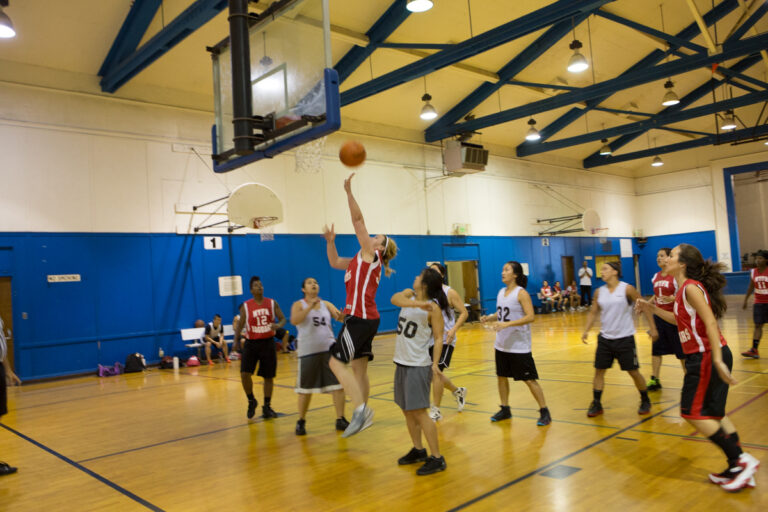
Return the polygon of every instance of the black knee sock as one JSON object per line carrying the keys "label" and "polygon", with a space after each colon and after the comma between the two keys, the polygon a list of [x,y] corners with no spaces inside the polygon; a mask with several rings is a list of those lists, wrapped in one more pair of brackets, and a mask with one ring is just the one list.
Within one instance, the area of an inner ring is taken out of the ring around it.
{"label": "black knee sock", "polygon": [[726,456],[730,465],[733,466],[735,461],[738,459],[742,452],[742,450],[738,442],[738,435],[734,436],[734,434],[728,435],[724,432],[722,428],[719,428],[717,432],[711,436],[709,436],[710,441],[719,446]]}
{"label": "black knee sock", "polygon": [[753,344],[752,348],[756,350],[757,350],[760,342],[760,339],[753,339]]}
{"label": "black knee sock", "polygon": [[264,406],[270,406],[271,402],[271,397],[265,396],[264,399]]}
{"label": "black knee sock", "polygon": [[255,397],[253,393],[248,393],[246,394],[249,401],[254,400],[255,400]]}
{"label": "black knee sock", "polygon": [[641,401],[646,402],[650,401],[649,400],[647,390],[642,390],[644,391],[639,391],[641,397]]}
{"label": "black knee sock", "polygon": [[593,397],[595,401],[600,402],[603,391],[604,390],[593,390]]}

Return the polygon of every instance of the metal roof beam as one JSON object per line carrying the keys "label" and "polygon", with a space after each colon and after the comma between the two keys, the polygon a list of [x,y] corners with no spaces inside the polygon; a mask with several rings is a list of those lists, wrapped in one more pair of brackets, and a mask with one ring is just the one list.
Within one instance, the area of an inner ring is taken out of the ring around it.
{"label": "metal roof beam", "polygon": [[100,83],[103,92],[113,93],[142,70],[147,67],[198,28],[220,13],[228,4],[228,0],[198,0],[190,6],[143,45],[103,75]]}
{"label": "metal roof beam", "polygon": [[161,0],[135,0],[131,6],[129,11],[98,73],[99,76],[103,76],[108,73],[111,68],[119,63],[126,57],[135,51],[161,4]]}
{"label": "metal roof beam", "polygon": [[[663,109],[659,114],[665,114],[673,112],[677,112],[691,105],[705,96],[711,93],[716,88],[724,84],[725,82],[712,78],[680,99],[680,103]],[[645,131],[624,135],[608,144],[614,153],[619,149],[638,137],[642,135]],[[757,56],[751,55],[734,64],[731,69],[739,71],[744,71],[761,60]],[[595,152],[584,160],[583,164],[585,168],[592,166],[595,162],[601,158],[599,152]]]}
{"label": "metal roof beam", "polygon": [[671,35],[636,22],[615,14],[605,9],[599,9],[595,14],[608,20],[618,23],[663,40],[670,44],[673,44],[679,47],[685,47],[698,52],[706,51],[706,48],[692,42],[686,39]]}
{"label": "metal roof beam", "polygon": [[552,24],[592,10],[614,0],[559,0],[553,3],[526,15],[464,41],[451,48],[442,50],[419,61],[405,66],[341,93],[341,106],[350,104],[420,77],[539,30]]}
{"label": "metal roof beam", "polygon": [[339,76],[340,83],[342,83],[375,51],[379,44],[384,42],[408,17],[411,13],[406,7],[406,0],[395,0],[385,12],[366,33],[370,43],[366,46],[355,46],[351,49],[340,59],[335,68]]}
{"label": "metal roof beam", "polygon": [[726,41],[727,42],[741,39],[746,33],[750,29],[768,12],[768,3],[763,3],[736,29],[732,32]]}
{"label": "metal roof beam", "polygon": [[702,67],[740,57],[760,50],[768,46],[768,33],[725,45],[722,52],[714,55],[698,54],[656,66],[652,68],[639,70],[571,92],[567,92],[553,97],[478,118],[451,126],[449,130],[451,134],[477,130],[490,126],[507,122],[563,107],[581,101],[594,100],[616,92],[687,72],[697,68]]}
{"label": "metal roof beam", "polygon": [[518,148],[517,156],[527,156],[573,146],[630,133],[643,132],[658,127],[698,118],[703,116],[768,100],[768,91],[760,91],[698,107],[676,112],[661,114],[649,119],[588,133],[551,142],[526,144]]}
{"label": "metal roof beam", "polygon": [[616,155],[604,156],[589,165],[584,167],[590,168],[607,165],[670,153],[698,147],[746,140],[752,138],[762,137],[768,134],[768,125],[762,125],[756,127],[746,128],[725,133],[713,134],[693,140],[620,155]]}

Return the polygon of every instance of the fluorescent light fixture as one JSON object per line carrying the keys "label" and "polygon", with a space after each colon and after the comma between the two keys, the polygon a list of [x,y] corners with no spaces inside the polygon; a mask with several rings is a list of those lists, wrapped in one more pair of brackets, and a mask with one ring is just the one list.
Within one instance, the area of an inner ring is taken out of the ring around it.
{"label": "fluorescent light fixture", "polygon": [[412,12],[424,12],[429,10],[434,6],[434,2],[430,0],[408,0],[406,7],[406,9]]}

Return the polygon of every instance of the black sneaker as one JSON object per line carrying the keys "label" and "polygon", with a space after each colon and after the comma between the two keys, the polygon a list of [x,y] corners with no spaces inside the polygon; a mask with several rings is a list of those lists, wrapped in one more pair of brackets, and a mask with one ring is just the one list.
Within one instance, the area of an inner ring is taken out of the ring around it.
{"label": "black sneaker", "polygon": [[398,465],[406,465],[426,461],[427,459],[427,454],[426,449],[419,450],[414,447],[404,456],[398,459]]}
{"label": "black sneaker", "polygon": [[295,430],[295,434],[299,436],[303,436],[307,434],[305,427],[305,419],[299,419],[296,424]]}
{"label": "black sneaker", "polygon": [[264,419],[277,418],[278,414],[272,409],[270,405],[264,405],[262,408],[262,416]]}
{"label": "black sneaker", "polygon": [[251,400],[248,400],[247,418],[250,419],[254,417],[258,403],[259,402],[255,399]]}
{"label": "black sneaker", "polygon": [[587,414],[588,417],[594,417],[603,414],[603,409],[601,404],[599,401],[593,400],[590,405]]}
{"label": "black sneaker", "polygon": [[643,400],[643,402],[642,400],[638,409],[638,414],[641,415],[645,415],[650,413],[651,405],[650,401],[647,401]]}
{"label": "black sneaker", "polygon": [[447,466],[444,457],[437,458],[431,455],[422,466],[418,469],[416,473],[421,476],[435,473],[439,471],[444,471]]}
{"label": "black sneaker", "polygon": [[545,426],[550,424],[552,420],[549,410],[547,408],[543,408],[545,409],[541,412],[540,417],[537,422],[538,427],[539,426]]}
{"label": "black sneaker", "polygon": [[512,415],[509,406],[501,406],[500,410],[496,414],[491,417],[491,421],[496,422],[512,418]]}
{"label": "black sneaker", "polygon": [[17,468],[13,467],[8,464],[4,462],[0,462],[0,476],[12,474],[17,472]]}
{"label": "black sneaker", "polygon": [[648,381],[647,386],[647,390],[650,391],[656,391],[662,388],[661,381],[657,378],[653,377]]}
{"label": "black sneaker", "polygon": [[337,419],[336,421],[335,428],[337,431],[344,431],[349,425],[349,423],[343,415],[342,417]]}

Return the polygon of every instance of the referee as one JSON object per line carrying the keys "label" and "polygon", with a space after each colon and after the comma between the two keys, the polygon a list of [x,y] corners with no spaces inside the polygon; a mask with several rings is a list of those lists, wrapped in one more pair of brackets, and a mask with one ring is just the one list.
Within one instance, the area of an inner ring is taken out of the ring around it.
{"label": "referee", "polygon": [[[7,344],[4,329],[4,325],[0,317],[0,418],[7,413],[7,385],[17,385],[22,384],[20,380],[12,370],[9,362],[7,358]],[[4,462],[0,462],[0,476],[16,473],[17,469]]]}

